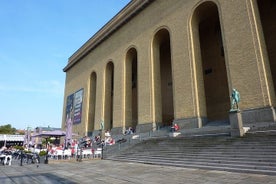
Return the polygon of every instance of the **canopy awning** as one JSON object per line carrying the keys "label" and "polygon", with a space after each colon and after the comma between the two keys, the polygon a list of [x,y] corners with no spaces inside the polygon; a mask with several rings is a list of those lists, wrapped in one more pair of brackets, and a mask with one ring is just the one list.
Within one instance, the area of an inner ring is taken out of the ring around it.
{"label": "canopy awning", "polygon": [[31,136],[33,137],[61,137],[66,135],[66,132],[61,130],[54,130],[53,131],[49,131],[38,133]]}
{"label": "canopy awning", "polygon": [[[66,132],[62,130],[54,130],[52,131],[48,131],[40,133],[38,133],[31,136],[34,137],[47,137],[45,138],[50,137],[59,137],[66,136]],[[72,135],[76,135],[78,134],[74,134]]]}
{"label": "canopy awning", "polygon": [[24,139],[24,135],[14,135],[4,134],[0,134],[0,141],[22,141],[23,143]]}

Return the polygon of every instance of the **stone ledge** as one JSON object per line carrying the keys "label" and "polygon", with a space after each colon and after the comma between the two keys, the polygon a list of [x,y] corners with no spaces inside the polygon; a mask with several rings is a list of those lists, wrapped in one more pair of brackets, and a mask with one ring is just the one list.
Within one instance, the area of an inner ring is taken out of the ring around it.
{"label": "stone ledge", "polygon": [[180,135],[182,133],[180,132],[171,132],[173,133],[169,133],[169,137],[176,137]]}

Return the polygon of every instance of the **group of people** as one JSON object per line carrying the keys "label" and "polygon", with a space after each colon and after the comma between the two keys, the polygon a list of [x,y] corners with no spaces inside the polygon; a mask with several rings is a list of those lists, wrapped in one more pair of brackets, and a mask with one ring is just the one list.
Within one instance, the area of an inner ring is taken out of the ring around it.
{"label": "group of people", "polygon": [[[71,150],[72,156],[76,155],[77,150],[81,148],[82,149],[86,149],[90,148],[93,149],[93,144],[97,145],[99,146],[100,144],[109,145],[113,145],[115,144],[115,140],[116,139],[112,138],[110,130],[106,130],[104,134],[104,138],[102,138],[100,134],[99,134],[92,138],[86,136],[79,140],[71,140],[73,141],[69,144]],[[129,135],[134,134],[134,129],[131,127],[129,127],[129,128],[125,130],[124,135]],[[172,133],[173,132],[176,132],[180,130],[179,125],[175,123],[174,123],[171,128]],[[55,149],[63,149],[60,147],[55,147]]]}
{"label": "group of people", "polygon": [[8,150],[8,148],[4,146],[0,149],[0,163],[4,165],[11,165],[12,158],[11,154],[12,152],[12,148],[11,146]]}

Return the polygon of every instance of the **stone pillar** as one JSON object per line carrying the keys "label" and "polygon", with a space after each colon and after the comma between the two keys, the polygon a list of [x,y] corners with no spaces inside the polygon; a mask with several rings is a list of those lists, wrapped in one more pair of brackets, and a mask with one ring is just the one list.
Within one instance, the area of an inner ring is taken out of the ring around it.
{"label": "stone pillar", "polygon": [[242,117],[240,111],[238,110],[233,110],[235,111],[230,111],[229,113],[229,117],[231,128],[231,137],[242,137],[245,133],[243,127]]}

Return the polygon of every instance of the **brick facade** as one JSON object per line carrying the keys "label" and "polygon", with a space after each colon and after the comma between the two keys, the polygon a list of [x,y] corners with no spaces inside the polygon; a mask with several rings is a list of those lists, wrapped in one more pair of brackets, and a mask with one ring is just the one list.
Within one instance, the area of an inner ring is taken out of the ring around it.
{"label": "brick facade", "polygon": [[[228,121],[228,111],[230,107],[230,97],[232,88],[237,89],[241,95],[240,109],[243,117],[244,123],[249,124],[259,122],[275,121],[275,110],[276,104],[275,91],[273,83],[276,83],[275,71],[276,55],[276,29],[274,24],[270,26],[276,11],[274,1],[250,0],[215,0],[211,1],[199,0],[133,0],[75,53],[69,59],[68,65],[64,69],[66,76],[62,127],[65,127],[66,115],[66,100],[69,95],[83,88],[84,92],[82,108],[82,122],[73,126],[73,131],[82,135],[87,135],[100,129],[100,121],[104,122],[105,129],[112,129],[112,133],[120,133],[129,126],[134,126],[138,132],[153,130],[160,126],[165,126],[173,122],[179,123],[182,128],[199,128],[211,121]],[[128,64],[128,55],[131,51],[137,54],[129,54],[131,65]],[[137,69],[131,69],[136,61]],[[272,13],[267,15],[261,11]],[[137,84],[133,77],[137,76]],[[108,67],[111,62],[112,70]],[[268,6],[267,2],[273,4]],[[132,81],[127,79],[132,77]]]}

